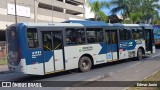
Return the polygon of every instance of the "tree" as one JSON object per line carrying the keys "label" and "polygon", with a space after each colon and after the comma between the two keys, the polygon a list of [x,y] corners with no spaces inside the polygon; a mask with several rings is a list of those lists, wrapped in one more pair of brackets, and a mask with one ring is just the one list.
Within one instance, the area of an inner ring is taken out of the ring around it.
{"label": "tree", "polygon": [[130,13],[130,18],[132,21],[132,23],[137,23],[139,20],[139,23],[143,15],[143,13],[141,12],[136,12],[134,13]]}
{"label": "tree", "polygon": [[87,1],[90,8],[91,8],[91,12],[95,13],[94,14],[94,19],[95,21],[100,20],[106,21],[107,20],[107,16],[106,15],[102,10],[102,8],[106,8],[104,7],[108,8],[110,6],[108,2],[104,1],[98,2],[100,1],[96,1],[92,2],[88,0],[89,1]]}
{"label": "tree", "polygon": [[141,6],[141,11],[143,14],[143,19],[142,17],[143,21],[143,22],[148,23],[149,23],[149,20],[153,18],[155,15],[158,16],[158,11],[156,10],[160,9],[160,6],[157,2],[160,0],[141,0],[141,4],[140,8]]}
{"label": "tree", "polygon": [[152,20],[152,24],[156,25],[160,25],[160,16],[158,15],[159,16],[155,16]]}
{"label": "tree", "polygon": [[133,20],[131,21],[135,23],[138,19],[138,22],[140,18],[141,20],[141,21],[145,23],[149,23],[150,20],[154,20],[155,16],[158,16],[158,11],[156,10],[160,9],[160,5],[157,2],[160,0],[113,0],[109,3],[111,3],[111,6],[115,7],[110,11],[113,13],[122,12],[123,19],[126,20],[124,19],[129,18]]}
{"label": "tree", "polygon": [[115,7],[111,10],[112,14],[113,14],[117,13],[121,11],[122,13],[123,18],[127,18],[129,16],[130,12],[130,5],[129,0],[113,0],[110,2],[111,6]]}

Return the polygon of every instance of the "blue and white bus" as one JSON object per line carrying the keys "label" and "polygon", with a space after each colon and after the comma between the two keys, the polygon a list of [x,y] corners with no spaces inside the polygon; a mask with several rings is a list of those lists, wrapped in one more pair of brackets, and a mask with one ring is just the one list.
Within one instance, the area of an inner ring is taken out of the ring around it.
{"label": "blue and white bus", "polygon": [[103,22],[97,21],[68,21],[61,23],[20,23],[9,26],[6,31],[7,45],[7,55],[9,70],[17,72],[21,72],[25,74],[38,75],[44,75],[57,72],[74,69],[79,68],[80,71],[85,72],[90,70],[92,66],[99,64],[116,61],[131,58],[135,58],[140,61],[144,55],[155,53],[155,47],[153,35],[153,28],[151,25],[139,24],[107,24]]}
{"label": "blue and white bus", "polygon": [[155,45],[160,46],[160,25],[154,25],[153,28],[154,32],[153,30],[154,34]]}

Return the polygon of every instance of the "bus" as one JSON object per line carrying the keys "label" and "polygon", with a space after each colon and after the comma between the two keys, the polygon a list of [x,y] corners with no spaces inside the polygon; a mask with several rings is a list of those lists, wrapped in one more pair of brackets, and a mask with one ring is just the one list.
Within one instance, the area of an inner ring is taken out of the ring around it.
{"label": "bus", "polygon": [[116,61],[130,58],[134,58],[137,60],[141,60],[144,55],[155,53],[155,47],[153,35],[153,28],[151,25],[143,24],[109,24],[99,21],[68,21],[60,23],[19,23],[11,25],[6,29],[7,48],[7,52],[8,66],[10,71],[19,72],[24,74],[35,75],[44,75],[68,70],[77,69],[83,72],[89,71],[92,67],[92,66],[104,63],[112,62]]}
{"label": "bus", "polygon": [[155,43],[156,46],[160,46],[160,25],[154,25],[153,28],[154,35]]}

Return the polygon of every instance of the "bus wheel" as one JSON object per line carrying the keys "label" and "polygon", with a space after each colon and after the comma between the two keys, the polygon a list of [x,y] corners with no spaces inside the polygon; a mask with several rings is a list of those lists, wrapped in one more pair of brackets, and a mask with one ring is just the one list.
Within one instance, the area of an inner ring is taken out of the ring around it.
{"label": "bus wheel", "polygon": [[137,52],[137,60],[142,60],[143,56],[143,54],[142,49],[139,48]]}
{"label": "bus wheel", "polygon": [[90,70],[92,65],[91,60],[89,57],[84,56],[80,58],[79,64],[79,68],[81,72],[86,72]]}

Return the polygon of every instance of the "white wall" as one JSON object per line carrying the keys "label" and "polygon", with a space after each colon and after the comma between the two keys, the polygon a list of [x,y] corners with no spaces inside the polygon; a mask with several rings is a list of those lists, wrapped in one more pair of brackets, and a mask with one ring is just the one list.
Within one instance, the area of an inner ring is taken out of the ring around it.
{"label": "white wall", "polygon": [[86,0],[85,1],[85,19],[92,18],[94,18],[94,14],[95,13],[91,12],[91,9],[88,5],[86,1]]}

